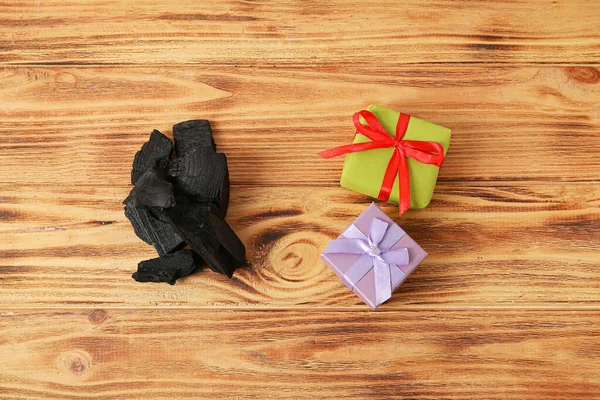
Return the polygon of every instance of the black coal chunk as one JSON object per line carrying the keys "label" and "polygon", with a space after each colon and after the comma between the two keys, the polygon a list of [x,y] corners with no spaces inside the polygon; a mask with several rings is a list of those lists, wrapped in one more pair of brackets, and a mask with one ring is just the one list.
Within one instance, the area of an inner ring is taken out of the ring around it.
{"label": "black coal chunk", "polygon": [[187,276],[195,272],[198,268],[194,260],[194,253],[189,250],[180,250],[172,254],[163,255],[161,257],[139,262],[137,272],[132,275],[133,279],[139,282],[166,282],[174,286],[177,279]]}
{"label": "black coal chunk", "polygon": [[137,152],[134,158],[132,171],[131,174],[131,183],[135,184],[142,175],[148,170],[156,166],[161,169],[165,169],[168,165],[173,145],[170,139],[155,129],[151,134],[149,141],[142,146],[141,150]]}
{"label": "black coal chunk", "polygon": [[154,246],[160,257],[140,263],[133,279],[142,282],[167,282],[173,285],[177,279],[199,270],[204,263],[212,270],[232,277],[235,270],[245,264],[245,246],[224,219],[228,208],[230,188],[227,160],[225,154],[217,153],[209,121],[205,120],[189,120],[173,126],[175,143],[156,130],[152,132],[149,139],[135,155],[131,177],[134,186],[125,200],[125,214],[130,221],[137,236],[145,242]]}
{"label": "black coal chunk", "polygon": [[228,209],[229,200],[230,196],[230,185],[229,174],[227,170],[226,172],[225,179],[221,190],[219,206],[219,213],[223,220],[226,216]]}
{"label": "black coal chunk", "polygon": [[164,255],[172,251],[182,245],[184,241],[180,235],[174,230],[170,224],[164,221],[163,210],[159,208],[138,208],[129,206],[125,206],[125,214],[131,223],[137,236],[145,242],[155,247],[159,255]]}
{"label": "black coal chunk", "polygon": [[216,146],[212,134],[210,123],[208,120],[189,120],[177,124],[173,126],[173,132],[175,143],[175,149],[178,156],[180,156],[197,147],[206,147],[216,151]]}
{"label": "black coal chunk", "polygon": [[173,185],[165,180],[165,171],[154,167],[145,172],[138,180],[136,186],[131,190],[129,196],[122,202],[132,207],[154,207],[169,208],[175,206],[175,199],[173,191]]}
{"label": "black coal chunk", "polygon": [[172,226],[184,239],[193,251],[200,255],[210,269],[231,277],[234,271],[245,263],[245,247],[232,229],[220,216],[218,208],[213,203],[204,203],[192,202],[178,199],[177,207],[165,210],[165,214]]}
{"label": "black coal chunk", "polygon": [[212,202],[216,205],[220,207],[222,194],[224,191],[228,193],[229,189],[227,176],[228,176],[227,160],[225,155],[221,153],[214,153],[211,148],[203,147],[196,147],[180,157],[172,161],[169,170],[169,176],[173,183],[177,192],[191,198],[196,201],[205,202]]}

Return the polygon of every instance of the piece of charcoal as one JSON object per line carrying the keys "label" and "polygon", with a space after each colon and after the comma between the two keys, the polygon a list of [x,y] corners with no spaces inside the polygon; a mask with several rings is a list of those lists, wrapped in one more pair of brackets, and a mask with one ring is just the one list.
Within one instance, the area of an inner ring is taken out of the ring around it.
{"label": "piece of charcoal", "polygon": [[229,189],[226,178],[228,174],[226,155],[220,153],[216,153],[206,147],[196,147],[180,157],[172,161],[169,170],[169,175],[175,187],[176,192],[197,201],[204,202],[213,202],[215,205],[220,206],[223,192],[227,192],[227,198]]}
{"label": "piece of charcoal", "polygon": [[245,263],[245,247],[232,229],[220,216],[217,207],[211,203],[199,203],[187,201],[178,201],[176,207],[165,210],[165,214],[172,226],[184,239],[193,251],[200,255],[210,269],[231,277],[234,271]]}
{"label": "piece of charcoal", "polygon": [[173,185],[165,180],[165,172],[155,167],[145,172],[138,180],[135,186],[123,203],[132,207],[154,207],[169,208],[175,206],[175,199],[173,191]]}
{"label": "piece of charcoal", "polygon": [[225,219],[228,209],[228,205],[230,196],[230,187],[229,174],[227,169],[224,182],[221,190],[221,194],[219,208],[219,214],[221,218]]}
{"label": "piece of charcoal", "polygon": [[199,268],[194,261],[194,253],[189,250],[180,250],[172,254],[163,255],[158,258],[143,261],[138,264],[138,270],[132,275],[133,279],[139,282],[165,282],[174,285],[176,280],[189,275]]}
{"label": "piece of charcoal", "polygon": [[131,175],[131,183],[135,184],[142,175],[148,170],[156,166],[160,169],[165,169],[168,165],[173,145],[170,139],[155,129],[151,134],[149,139],[135,155]]}
{"label": "piece of charcoal", "polygon": [[174,230],[170,224],[162,220],[161,215],[164,211],[159,208],[138,208],[125,206],[125,214],[131,223],[137,236],[145,242],[154,246],[159,255],[164,255],[179,247],[184,241],[180,235]]}
{"label": "piece of charcoal", "polygon": [[175,142],[175,149],[178,156],[180,156],[197,147],[206,147],[210,148],[214,151],[216,151],[216,146],[212,134],[210,123],[208,120],[189,120],[177,124],[173,126],[173,134]]}

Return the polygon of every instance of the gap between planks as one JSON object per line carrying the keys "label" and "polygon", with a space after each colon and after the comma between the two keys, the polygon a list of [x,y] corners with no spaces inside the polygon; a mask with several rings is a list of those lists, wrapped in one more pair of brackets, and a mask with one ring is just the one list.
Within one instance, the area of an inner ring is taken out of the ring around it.
{"label": "gap between planks", "polygon": [[[499,179],[488,181],[483,181],[471,180],[467,181],[457,180],[442,181],[438,180],[436,187],[456,187],[460,186],[477,187],[500,187],[521,186],[525,185],[530,186],[555,186],[558,184],[574,186],[577,185],[595,186],[600,184],[600,175],[598,180],[565,181],[517,180],[503,181]],[[55,187],[59,188],[63,187],[86,188],[133,188],[132,184],[94,184],[68,183],[63,184],[55,183],[32,183],[24,182],[20,183],[0,182],[0,189],[5,186],[16,187],[47,187],[51,188]],[[296,189],[303,188],[337,188],[341,185],[334,185],[316,182],[310,186],[304,183],[293,184],[289,183],[278,185],[269,183],[263,184],[258,183],[248,184],[232,183],[231,188],[292,188]]]}
{"label": "gap between planks", "polygon": [[312,306],[307,307],[299,306],[292,307],[286,306],[281,307],[265,306],[182,306],[177,305],[169,306],[104,306],[102,302],[97,308],[92,302],[86,306],[72,306],[59,304],[43,306],[38,305],[34,306],[3,306],[3,311],[0,311],[0,317],[12,315],[13,311],[26,310],[54,310],[58,309],[73,310],[87,310],[98,308],[105,310],[134,310],[138,309],[149,310],[165,310],[232,311],[267,312],[302,312],[306,311],[317,312],[342,312],[393,313],[409,311],[529,311],[600,311],[600,305],[593,305],[589,306],[579,305],[564,306],[560,305],[518,306],[509,306],[505,305],[493,306],[482,305],[466,306],[421,305],[397,306],[392,309],[378,309],[372,312],[366,307],[356,306],[358,307]]}
{"label": "gap between planks", "polygon": [[[58,67],[81,68],[145,68],[204,67],[214,69],[223,68],[258,69],[267,69],[274,68],[293,71],[301,70],[304,72],[322,72],[323,66],[306,65],[280,64],[269,64],[239,65],[239,63],[203,63],[199,62],[183,63],[152,63],[152,64],[133,62],[134,63],[113,63],[109,62],[103,63],[66,62],[46,62],[34,63],[36,62],[21,63],[17,62],[13,63],[8,62],[0,63],[0,68],[53,68]],[[541,67],[546,68],[571,66],[594,67],[600,67],[600,63],[596,62],[521,62],[501,62],[473,61],[455,62],[434,61],[430,62],[411,62],[402,64],[401,67],[422,66],[445,66],[449,68],[472,67],[518,67],[522,68],[533,67]],[[365,69],[376,69],[372,67],[365,67]]]}

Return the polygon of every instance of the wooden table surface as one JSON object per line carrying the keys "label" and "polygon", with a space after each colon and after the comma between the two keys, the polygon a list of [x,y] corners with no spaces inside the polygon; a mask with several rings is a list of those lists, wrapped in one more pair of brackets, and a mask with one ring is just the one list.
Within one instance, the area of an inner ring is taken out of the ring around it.
{"label": "wooden table surface", "polygon": [[[35,0],[0,3],[0,399],[442,399],[600,399],[600,3],[596,0],[545,0],[269,1],[247,0],[192,1]],[[348,142],[353,134],[352,113],[373,103],[388,106],[452,128],[452,144],[430,207],[398,217],[394,205],[382,207],[431,254],[386,305],[371,313],[318,258],[324,246],[369,205],[371,199],[338,186],[343,158],[323,160],[315,152]],[[228,155],[232,187],[229,221],[246,245],[250,267],[237,271],[232,281],[208,270],[170,285],[136,283],[130,278],[139,261],[154,257],[153,249],[137,238],[122,211],[133,155],[154,128],[170,135],[174,123],[199,118],[211,119],[218,147]]]}

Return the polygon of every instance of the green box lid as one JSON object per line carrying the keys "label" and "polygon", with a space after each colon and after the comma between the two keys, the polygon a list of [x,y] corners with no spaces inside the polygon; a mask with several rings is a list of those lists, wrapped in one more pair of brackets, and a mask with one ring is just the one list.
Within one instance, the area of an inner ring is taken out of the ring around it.
{"label": "green box lid", "polygon": [[[346,155],[340,183],[345,188],[377,198],[379,194],[384,175],[393,152],[394,148],[384,148],[352,153]],[[412,209],[421,209],[426,207],[431,200],[438,176],[439,168],[434,165],[424,164],[411,158],[407,158],[409,170],[411,194],[411,200],[410,204]],[[410,140],[431,141],[439,143],[444,148],[444,155],[448,151],[451,133],[450,129],[432,123],[415,117],[411,116],[407,129],[403,139]],[[367,110],[374,114],[388,133],[395,137],[395,131],[400,112],[374,105],[370,105]],[[389,203],[398,204],[399,200],[398,188],[399,182],[397,175],[389,199]],[[364,143],[372,140],[361,134],[356,134],[353,143]]]}

